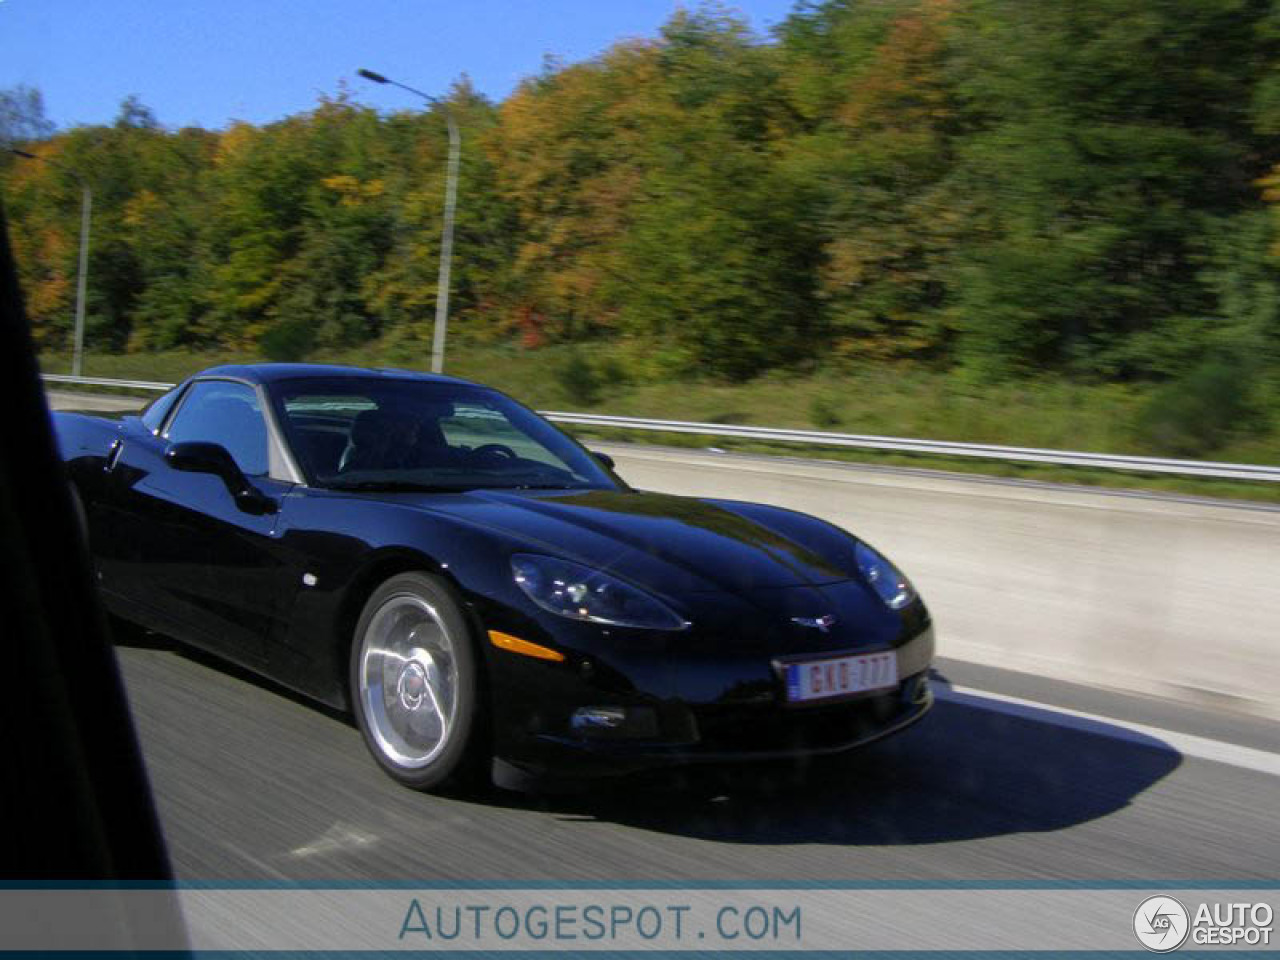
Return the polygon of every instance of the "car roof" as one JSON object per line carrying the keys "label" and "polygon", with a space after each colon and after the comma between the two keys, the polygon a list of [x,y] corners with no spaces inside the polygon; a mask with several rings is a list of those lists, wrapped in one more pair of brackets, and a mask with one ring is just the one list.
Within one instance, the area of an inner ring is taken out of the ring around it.
{"label": "car roof", "polygon": [[388,368],[366,368],[342,365],[299,363],[261,363],[257,364],[231,364],[212,367],[198,373],[195,377],[229,377],[257,384],[268,384],[292,379],[309,378],[366,379],[391,379],[454,384],[458,385],[481,386],[473,381],[437,374],[430,374],[411,370]]}

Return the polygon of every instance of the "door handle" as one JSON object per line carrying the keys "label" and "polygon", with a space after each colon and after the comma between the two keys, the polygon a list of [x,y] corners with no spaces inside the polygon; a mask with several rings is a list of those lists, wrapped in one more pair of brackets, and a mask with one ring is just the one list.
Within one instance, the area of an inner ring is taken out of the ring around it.
{"label": "door handle", "polygon": [[118,438],[112,442],[107,455],[104,467],[104,472],[111,472],[114,468],[124,448],[124,444],[122,440]]}

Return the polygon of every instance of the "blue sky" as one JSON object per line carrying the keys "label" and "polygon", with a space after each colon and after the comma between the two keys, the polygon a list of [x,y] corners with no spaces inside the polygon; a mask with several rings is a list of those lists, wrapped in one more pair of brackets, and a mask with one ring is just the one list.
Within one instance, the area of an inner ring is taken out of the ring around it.
{"label": "blue sky", "polygon": [[[592,58],[620,38],[653,36],[681,4],[673,0],[285,0],[0,0],[0,90],[27,84],[43,91],[47,116],[60,127],[112,121],[123,98],[135,93],[168,128],[195,125],[218,129],[236,118],[262,124],[312,107],[322,94],[333,95],[345,84],[359,101],[389,110],[414,107],[413,97],[389,87],[373,87],[354,74],[364,66],[430,93],[443,92],[465,71],[479,90],[499,101],[524,77],[538,72],[546,54],[572,62]],[[762,35],[787,15],[795,0],[740,0],[727,6],[742,13]]]}

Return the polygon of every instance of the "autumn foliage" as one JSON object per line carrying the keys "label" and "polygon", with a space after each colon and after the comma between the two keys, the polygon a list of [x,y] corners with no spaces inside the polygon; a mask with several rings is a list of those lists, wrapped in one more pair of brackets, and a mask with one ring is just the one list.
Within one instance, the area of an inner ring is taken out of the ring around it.
{"label": "autumn foliage", "polygon": [[584,64],[551,63],[497,105],[461,82],[441,107],[383,115],[343,94],[270,126],[165,130],[134,100],[111,127],[75,128],[24,142],[50,164],[6,158],[0,175],[29,310],[44,346],[64,345],[73,311],[81,171],[95,189],[89,313],[91,349],[136,351],[210,345],[296,358],[381,339],[427,339],[434,310],[447,143],[443,110],[452,110],[463,134],[451,334],[523,344],[608,343],[640,379],[692,372],[740,380],[773,368],[865,360],[953,367],[996,379],[1050,369],[1088,378],[1176,377],[1207,357],[1280,371],[1280,4],[1265,0],[1075,0],[828,0],[802,4],[766,40],[718,6],[677,13],[655,39],[623,42]]}

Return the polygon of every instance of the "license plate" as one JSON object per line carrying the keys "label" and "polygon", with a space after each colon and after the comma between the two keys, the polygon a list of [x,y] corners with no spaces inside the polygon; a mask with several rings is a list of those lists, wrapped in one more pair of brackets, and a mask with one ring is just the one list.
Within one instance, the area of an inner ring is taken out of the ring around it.
{"label": "license plate", "polygon": [[805,702],[895,687],[898,683],[897,655],[893,650],[880,653],[786,664],[785,672],[787,701],[792,702]]}

